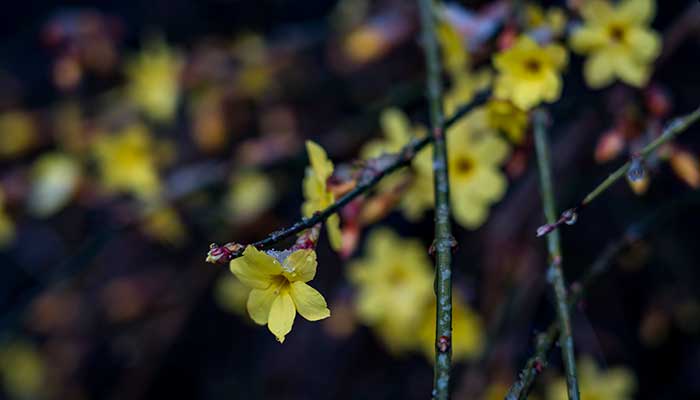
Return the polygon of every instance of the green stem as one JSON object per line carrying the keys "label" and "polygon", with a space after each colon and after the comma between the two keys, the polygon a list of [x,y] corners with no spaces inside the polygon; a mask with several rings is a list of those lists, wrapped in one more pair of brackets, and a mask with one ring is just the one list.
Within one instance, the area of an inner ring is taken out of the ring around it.
{"label": "green stem", "polygon": [[[579,400],[580,396],[576,371],[576,364],[567,297],[567,293],[564,276],[561,268],[562,260],[559,232],[554,230],[547,238],[550,265],[547,275],[555,294],[557,316],[561,333],[560,339],[568,392],[568,399],[573,400]],[[535,148],[537,154],[538,168],[540,176],[540,184],[544,211],[548,224],[556,223],[554,192],[551,175],[551,166],[546,133],[547,114],[542,110],[536,110],[533,115],[534,123]]]}
{"label": "green stem", "polygon": [[422,35],[426,63],[427,85],[427,92],[433,141],[433,163],[435,206],[435,237],[433,245],[436,258],[435,290],[437,299],[436,304],[436,332],[433,398],[441,400],[449,399],[451,363],[452,323],[452,287],[451,274],[452,250],[455,241],[451,233],[447,149],[443,127],[442,90],[440,59],[435,31],[433,0],[419,0]]}
{"label": "green stem", "polygon": [[[639,222],[627,228],[622,238],[609,244],[579,280],[571,285],[572,289],[568,301],[569,308],[572,309],[578,302],[582,300],[587,292],[597,280],[611,268],[614,257],[630,244],[644,236],[658,225],[658,221],[673,214],[687,203],[698,200],[697,195],[667,204],[650,216]],[[536,336],[535,343],[535,352],[528,360],[507,394],[506,400],[522,400],[526,399],[538,374],[546,367],[548,355],[559,335],[559,325],[558,321],[550,324],[547,330]]]}

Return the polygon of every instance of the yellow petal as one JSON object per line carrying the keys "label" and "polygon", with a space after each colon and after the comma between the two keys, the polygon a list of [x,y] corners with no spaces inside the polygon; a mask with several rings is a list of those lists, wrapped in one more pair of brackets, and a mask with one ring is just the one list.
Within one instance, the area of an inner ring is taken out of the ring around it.
{"label": "yellow petal", "polygon": [[279,342],[283,343],[287,334],[291,331],[296,314],[296,311],[294,303],[289,293],[283,291],[274,300],[271,307],[268,319],[268,328],[276,337]]}
{"label": "yellow petal", "polygon": [[295,282],[291,284],[290,293],[297,310],[301,316],[310,321],[315,321],[330,317],[330,311],[323,296],[316,290],[305,283],[301,282]]}
{"label": "yellow petal", "polygon": [[316,252],[310,249],[304,249],[302,250],[298,250],[289,255],[284,261],[283,267],[284,273],[288,280],[292,282],[296,281],[307,282],[313,279],[316,273],[317,265]]}
{"label": "yellow petal", "polygon": [[624,0],[618,7],[619,14],[632,22],[643,23],[651,22],[655,15],[656,11],[656,0]]}
{"label": "yellow petal", "polygon": [[615,396],[618,398],[630,398],[636,388],[637,384],[635,376],[630,370],[620,367],[612,368],[605,372],[605,376],[602,382],[600,382],[610,394]]}
{"label": "yellow petal", "polygon": [[246,286],[257,289],[266,289],[271,285],[273,276],[281,274],[281,266],[277,260],[263,252],[256,249],[252,246],[248,246],[241,257],[231,260],[230,265],[231,272]]}
{"label": "yellow petal", "polygon": [[411,140],[411,124],[407,117],[401,110],[395,108],[391,108],[382,112],[380,119],[380,123],[383,131],[389,142],[390,151],[398,151],[400,148]]}
{"label": "yellow petal", "polygon": [[630,85],[636,87],[641,87],[645,85],[648,80],[650,72],[649,67],[644,64],[638,63],[628,57],[619,57],[615,63],[615,69],[621,80]]}
{"label": "yellow petal", "polygon": [[329,160],[325,151],[321,146],[312,141],[306,141],[306,147],[313,170],[321,182],[325,183],[325,181],[333,174],[333,163]]}
{"label": "yellow petal", "polygon": [[578,53],[588,53],[604,46],[609,42],[602,29],[597,27],[593,27],[583,26],[583,27],[576,29],[572,34],[569,41],[572,50]]}
{"label": "yellow petal", "polygon": [[661,48],[661,40],[658,34],[652,30],[636,27],[629,30],[629,41],[633,47],[637,61],[650,62],[659,55]]}
{"label": "yellow petal", "polygon": [[597,52],[590,56],[586,61],[584,65],[584,76],[586,81],[591,88],[597,89],[608,85],[613,82],[615,76],[614,75],[615,67],[612,60],[606,52]]}
{"label": "yellow petal", "polygon": [[562,69],[567,65],[568,61],[568,55],[566,50],[563,46],[557,45],[547,45],[544,49],[550,61],[554,67],[558,70]]}
{"label": "yellow petal", "polygon": [[603,22],[609,19],[613,15],[613,11],[610,4],[606,1],[598,0],[584,1],[581,9],[581,13],[584,18],[588,22]]}
{"label": "yellow petal", "polygon": [[559,99],[561,95],[562,87],[561,77],[552,71],[548,71],[545,75],[542,85],[542,98],[549,102],[553,102]]}
{"label": "yellow petal", "polygon": [[266,289],[253,289],[250,293],[246,304],[248,313],[252,320],[258,324],[263,325],[267,323],[273,301],[278,297],[278,286],[271,286]]}
{"label": "yellow petal", "polygon": [[472,197],[467,197],[459,196],[454,199],[454,208],[453,206],[455,220],[462,226],[469,229],[475,229],[482,225],[488,216],[488,206],[485,205],[482,200],[479,200]]}
{"label": "yellow petal", "polygon": [[326,223],[326,227],[329,240],[330,244],[333,249],[337,251],[342,248],[342,233],[340,229],[340,220],[338,214],[333,214],[327,219]]}

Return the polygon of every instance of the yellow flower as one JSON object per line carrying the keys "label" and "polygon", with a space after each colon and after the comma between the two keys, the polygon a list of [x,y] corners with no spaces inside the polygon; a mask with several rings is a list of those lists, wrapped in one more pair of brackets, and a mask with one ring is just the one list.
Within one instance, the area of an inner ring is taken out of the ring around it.
{"label": "yellow flower", "polygon": [[446,70],[451,74],[457,73],[467,68],[469,60],[469,54],[466,48],[464,39],[460,34],[449,22],[441,21],[437,27],[437,38],[440,45],[443,59],[443,64]]}
{"label": "yellow flower", "polygon": [[261,325],[267,324],[269,329],[276,337],[279,342],[283,342],[286,336],[291,330],[297,312],[308,321],[315,321],[330,317],[330,312],[322,295],[306,283],[315,277],[317,264],[315,251],[309,249],[262,252],[252,246],[248,246],[241,257],[230,261],[230,268],[233,274],[245,285],[252,288],[247,303],[247,310],[252,320]]}
{"label": "yellow flower", "polygon": [[125,71],[128,79],[127,94],[131,101],[139,107],[151,118],[160,122],[166,122],[171,121],[175,113],[179,97],[179,77],[182,65],[181,57],[172,50],[160,39],[147,43],[144,50],[129,61]]}
{"label": "yellow flower", "polygon": [[[327,181],[333,173],[334,168],[333,164],[328,158],[324,149],[313,141],[306,141],[306,147],[310,160],[311,166],[307,167],[305,176],[303,182],[303,189],[305,201],[302,206],[302,212],[305,217],[311,217],[314,213],[322,210],[333,204],[335,200],[335,196],[327,187]],[[340,220],[338,214],[333,214],[326,221],[326,226],[330,244],[334,250],[339,250],[342,245],[342,234],[340,230]]]}
{"label": "yellow flower", "polygon": [[423,318],[422,312],[434,297],[433,292],[433,275],[430,261],[424,246],[418,240],[401,238],[388,229],[376,229],[367,238],[368,247],[366,256],[352,262],[348,268],[349,280],[357,287],[356,304],[358,318],[365,324],[373,327],[392,352],[398,352],[416,348],[418,344],[415,333]]}
{"label": "yellow flower", "polygon": [[243,34],[235,40],[232,46],[232,52],[234,57],[241,62],[236,79],[236,87],[243,95],[257,99],[261,97],[272,88],[274,81],[274,71],[268,56],[268,52],[264,37],[258,34]]}
{"label": "yellow flower", "polygon": [[143,200],[153,200],[158,194],[160,190],[160,182],[156,168],[155,151],[155,144],[149,135],[147,128],[140,124],[133,124],[116,134],[104,134],[98,137],[94,145],[94,153],[98,166],[102,185],[109,191],[113,192],[130,193]]}
{"label": "yellow flower", "polygon": [[179,216],[176,210],[169,206],[159,205],[155,205],[152,209],[146,210],[142,225],[142,229],[144,233],[154,239],[167,244],[178,245],[182,243],[187,237],[186,229]]}
{"label": "yellow flower", "polygon": [[28,201],[29,211],[34,215],[40,217],[47,217],[59,211],[70,201],[78,186],[81,176],[81,167],[79,161],[68,154],[55,152],[42,155],[34,164],[32,171],[32,183]]}
{"label": "yellow flower", "polygon": [[6,213],[5,206],[5,197],[2,188],[0,188],[0,250],[7,247],[11,243],[15,236],[15,227],[13,222],[10,218]]}
{"label": "yellow flower", "polygon": [[[633,398],[634,391],[636,390],[636,378],[630,370],[624,367],[611,368],[605,371],[600,370],[592,358],[586,356],[578,361],[577,368],[579,387],[582,398],[588,400],[629,400]],[[552,384],[548,385],[547,392],[547,400],[565,400],[568,398],[566,384],[564,378],[558,378]]]}
{"label": "yellow flower", "polygon": [[46,369],[41,355],[34,346],[30,342],[20,341],[16,341],[5,345],[0,350],[0,372],[4,389],[14,398],[21,399],[28,399],[41,398],[44,391],[44,382],[46,375]]}
{"label": "yellow flower", "polygon": [[256,171],[247,171],[234,174],[230,182],[230,187],[225,199],[225,206],[229,216],[233,222],[244,223],[252,221],[269,208],[275,201],[276,193],[274,184],[270,178],[262,172]]}
{"label": "yellow flower", "polygon": [[[452,326],[453,330],[452,345],[452,354],[453,360],[458,361],[471,359],[479,355],[483,349],[484,345],[484,332],[483,323],[479,315],[457,295],[453,291],[452,312]],[[419,338],[424,355],[430,360],[434,360],[435,342],[436,306],[435,297],[433,296],[418,333]]]}
{"label": "yellow flower", "polygon": [[413,128],[409,119],[400,109],[394,108],[389,108],[381,112],[380,119],[380,124],[384,136],[383,138],[370,141],[365,144],[360,152],[363,159],[375,158],[385,154],[392,154],[397,153],[416,136],[423,136],[425,133],[425,129],[419,128]]}
{"label": "yellow flower", "polygon": [[[509,145],[495,133],[488,124],[485,108],[478,108],[454,124],[447,133],[448,157],[448,168],[450,184],[451,203],[456,221],[465,228],[474,229],[485,223],[491,204],[501,199],[507,187],[507,181],[499,166],[505,161],[509,153]],[[418,179],[422,179],[425,188],[432,179],[432,148],[420,153],[414,160],[414,165],[419,172]]]}
{"label": "yellow flower", "polygon": [[487,116],[489,125],[495,129],[505,132],[510,140],[514,143],[519,144],[523,142],[526,129],[528,125],[528,114],[514,105],[510,102],[496,99],[492,99],[486,105]]}
{"label": "yellow flower", "polygon": [[470,71],[469,54],[462,36],[449,22],[443,21],[438,26],[437,33],[443,56],[443,63],[451,79],[451,88],[445,92],[445,112],[448,116],[453,113],[457,107],[471,101],[476,91],[484,89],[491,84],[491,70],[483,69],[474,72]]}
{"label": "yellow flower", "polygon": [[521,35],[512,47],[494,56],[494,65],[499,73],[495,83],[494,95],[498,98],[511,100],[515,105],[524,110],[528,110],[537,105],[542,101],[553,102],[560,98],[562,87],[562,80],[559,74],[566,65],[568,60],[567,52],[562,46],[554,44],[543,46],[538,45],[534,40],[525,35]]}
{"label": "yellow flower", "polygon": [[588,85],[595,89],[608,85],[618,78],[630,85],[640,87],[647,83],[650,73],[650,64],[659,54],[661,45],[659,35],[648,27],[655,14],[655,2],[651,0],[625,0],[615,5],[598,0],[584,2],[581,10],[584,20],[584,25],[573,33],[570,40],[571,47],[576,52],[589,55],[584,66],[584,76]]}
{"label": "yellow flower", "polygon": [[21,111],[9,111],[0,114],[0,159],[7,159],[23,155],[37,143],[36,125],[29,114]]}
{"label": "yellow flower", "polygon": [[247,315],[246,310],[246,303],[251,291],[251,289],[243,284],[232,274],[227,274],[219,278],[215,286],[214,294],[217,304],[224,310],[240,315]]}
{"label": "yellow flower", "polygon": [[526,26],[530,29],[549,28],[554,35],[558,36],[562,34],[566,26],[566,16],[563,10],[558,7],[551,7],[545,11],[542,7],[536,4],[530,3],[525,6]]}

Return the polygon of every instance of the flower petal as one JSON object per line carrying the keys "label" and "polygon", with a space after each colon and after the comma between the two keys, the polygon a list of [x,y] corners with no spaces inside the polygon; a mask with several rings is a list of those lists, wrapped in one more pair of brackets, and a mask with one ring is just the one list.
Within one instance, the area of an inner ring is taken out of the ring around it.
{"label": "flower petal", "polygon": [[615,76],[614,74],[615,68],[614,63],[610,56],[605,52],[596,52],[587,59],[584,65],[584,76],[586,81],[591,88],[597,89],[608,85],[613,82]]}
{"label": "flower petal", "polygon": [[277,260],[252,246],[248,246],[241,257],[231,260],[230,265],[231,272],[246,286],[257,289],[266,289],[271,285],[273,276],[281,274],[281,266]]}
{"label": "flower petal", "polygon": [[307,282],[313,279],[316,272],[317,265],[316,252],[310,249],[304,249],[302,250],[298,250],[289,255],[284,261],[283,269],[285,277],[291,282],[299,281],[303,282]]}
{"label": "flower petal", "polygon": [[573,31],[569,41],[572,50],[578,53],[588,53],[605,46],[608,42],[603,30],[598,27],[592,27],[584,26]]}
{"label": "flower petal", "polygon": [[323,296],[315,289],[303,282],[295,282],[291,284],[290,295],[291,295],[297,310],[301,316],[310,321],[315,321],[324,319],[330,316],[330,311]]}
{"label": "flower petal", "polygon": [[629,42],[633,45],[633,50],[638,61],[649,62],[656,58],[659,54],[661,49],[661,40],[658,34],[652,30],[637,27],[630,29],[629,34]]}
{"label": "flower petal", "polygon": [[332,162],[329,160],[325,151],[321,146],[312,141],[306,141],[306,147],[312,167],[314,172],[321,181],[325,183],[326,179],[332,175],[334,166]]}
{"label": "flower petal", "polygon": [[277,286],[271,286],[266,289],[253,289],[250,293],[246,304],[249,316],[258,324],[264,325],[268,322],[268,318],[273,302],[279,294]]}
{"label": "flower petal", "polygon": [[279,342],[283,343],[287,334],[291,331],[296,314],[296,311],[294,303],[289,293],[283,290],[274,300],[271,307],[268,319],[268,328],[276,337]]}
{"label": "flower petal", "polygon": [[655,15],[656,11],[656,0],[624,0],[618,7],[618,13],[630,21],[638,23],[647,23],[651,21]]}
{"label": "flower petal", "polygon": [[641,87],[645,85],[648,80],[650,72],[649,67],[645,64],[637,63],[628,57],[620,57],[615,64],[615,69],[621,80],[634,87]]}
{"label": "flower petal", "polygon": [[338,214],[333,214],[327,219],[326,223],[326,227],[329,240],[330,244],[333,249],[337,251],[342,248],[342,233],[340,229],[340,220]]}

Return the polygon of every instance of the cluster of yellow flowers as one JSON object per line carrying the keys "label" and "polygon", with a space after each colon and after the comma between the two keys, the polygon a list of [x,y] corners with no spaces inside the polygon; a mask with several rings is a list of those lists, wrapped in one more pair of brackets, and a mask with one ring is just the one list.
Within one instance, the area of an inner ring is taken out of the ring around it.
{"label": "cluster of yellow flowers", "polygon": [[[356,302],[356,311],[361,322],[371,327],[393,353],[398,354],[416,350],[424,353],[429,360],[434,357],[436,305],[433,290],[433,271],[424,247],[418,240],[401,238],[389,229],[380,228],[373,231],[367,238],[367,255],[350,263],[348,270],[349,280],[357,287]],[[453,357],[458,360],[469,359],[479,354],[483,346],[483,326],[480,318],[458,295],[453,300]]]}

